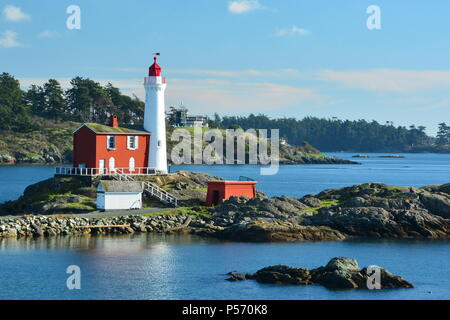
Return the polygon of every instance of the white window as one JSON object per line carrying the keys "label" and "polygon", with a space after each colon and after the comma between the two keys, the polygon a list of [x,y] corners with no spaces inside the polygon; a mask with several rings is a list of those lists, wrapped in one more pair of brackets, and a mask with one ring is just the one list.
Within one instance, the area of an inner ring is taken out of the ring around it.
{"label": "white window", "polygon": [[105,161],[104,159],[100,159],[99,162],[99,174],[104,174]]}
{"label": "white window", "polygon": [[116,147],[116,137],[114,136],[107,136],[107,149],[114,150]]}
{"label": "white window", "polygon": [[132,156],[129,160],[129,170],[130,172],[134,172],[135,170],[135,160]]}
{"label": "white window", "polygon": [[109,160],[109,168],[110,170],[114,170],[115,168],[115,158],[113,157],[112,156]]}
{"label": "white window", "polygon": [[137,149],[138,147],[138,136],[127,136],[127,148],[133,150]]}

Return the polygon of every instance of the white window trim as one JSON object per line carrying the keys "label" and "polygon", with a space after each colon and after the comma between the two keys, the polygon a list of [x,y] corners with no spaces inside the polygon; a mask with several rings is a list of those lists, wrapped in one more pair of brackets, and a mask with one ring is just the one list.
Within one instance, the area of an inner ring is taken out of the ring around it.
{"label": "white window trim", "polygon": [[[115,163],[116,165],[115,160],[115,158],[114,157],[110,157],[108,163],[108,167],[111,171],[115,171],[116,168]],[[113,166],[110,165],[113,164]]]}
{"label": "white window trim", "polygon": [[[129,162],[129,170],[130,172],[134,172],[135,170],[135,159],[134,157],[130,157]],[[131,167],[131,159],[133,163],[133,167]]]}
{"label": "white window trim", "polygon": [[[116,137],[114,136],[107,136],[107,140],[106,142],[108,151],[109,150],[116,150],[116,142],[117,144]],[[114,139],[114,148],[110,148],[109,142],[111,137],[115,138]]]}
{"label": "white window trim", "polygon": [[[137,150],[138,148],[138,144],[139,136],[127,136],[127,149],[132,150]],[[134,137],[135,141],[134,140],[135,147],[133,148],[130,147],[131,137]]]}

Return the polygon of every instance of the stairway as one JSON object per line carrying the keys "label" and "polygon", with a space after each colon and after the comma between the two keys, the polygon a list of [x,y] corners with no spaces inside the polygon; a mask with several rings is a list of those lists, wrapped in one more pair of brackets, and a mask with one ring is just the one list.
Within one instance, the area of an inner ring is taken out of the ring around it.
{"label": "stairway", "polygon": [[161,202],[173,205],[174,207],[178,207],[177,206],[178,199],[172,195],[168,192],[162,189],[156,185],[150,182],[143,182],[143,187],[144,191],[148,192],[150,195],[160,200]]}
{"label": "stairway", "polygon": [[[143,190],[153,197],[164,203],[172,205],[177,208],[178,199],[168,192],[159,187],[155,184],[150,182],[142,182]],[[125,174],[120,170],[116,170],[112,176],[115,180],[124,181],[135,181],[132,175]]]}

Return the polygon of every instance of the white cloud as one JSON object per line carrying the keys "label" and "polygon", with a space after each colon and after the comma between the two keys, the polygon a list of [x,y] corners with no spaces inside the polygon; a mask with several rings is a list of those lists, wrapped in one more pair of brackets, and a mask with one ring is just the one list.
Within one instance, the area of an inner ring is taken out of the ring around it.
{"label": "white cloud", "polygon": [[262,9],[263,7],[259,2],[258,0],[235,0],[237,1],[233,1],[229,2],[228,8],[229,12],[233,13],[234,14],[240,14],[251,11],[259,9]]}
{"label": "white cloud", "polygon": [[15,32],[10,30],[6,30],[1,34],[0,39],[0,46],[5,48],[9,48],[22,46],[22,44],[18,42],[18,33]]}
{"label": "white cloud", "polygon": [[40,38],[52,38],[58,35],[58,33],[57,32],[51,31],[47,29],[44,30],[39,33],[38,33],[37,37]]}
{"label": "white cloud", "polygon": [[[232,70],[206,69],[169,69],[165,70],[167,75],[192,76],[205,76],[227,78],[255,77],[299,77],[303,75],[299,70],[293,69],[274,69],[270,70],[256,69]],[[148,70],[145,68],[132,68],[125,67],[121,68],[115,68],[111,69],[111,70],[129,73],[134,73],[145,74]]]}
{"label": "white cloud", "polygon": [[294,69],[277,69],[271,70],[255,69],[233,70],[218,70],[210,69],[212,70],[192,69],[176,69],[167,71],[171,74],[182,75],[205,76],[221,77],[224,78],[232,78],[255,77],[290,77],[294,76],[298,77],[302,74],[298,70]]}
{"label": "white cloud", "polygon": [[279,37],[292,36],[304,36],[309,35],[312,33],[310,31],[306,29],[300,28],[294,25],[290,28],[286,28],[278,30],[275,35]]}
{"label": "white cloud", "polygon": [[13,6],[14,5],[6,5],[3,10],[3,14],[6,20],[16,22],[26,20],[30,20],[30,15],[27,14],[23,12],[21,8]]}
{"label": "white cloud", "polygon": [[384,69],[377,69],[373,70],[353,71],[342,71],[326,70],[318,73],[314,76],[319,80],[338,83],[350,88],[377,91],[398,92],[402,93],[431,90],[440,89],[450,89],[450,71],[427,70],[423,71],[419,71]]}
{"label": "white cloud", "polygon": [[210,114],[216,111],[223,113],[241,113],[277,111],[300,106],[308,103],[308,105],[321,101],[322,97],[317,94],[314,90],[307,88],[301,88],[273,83],[255,82],[241,82],[212,79],[191,80],[181,79],[171,79],[172,84],[168,86],[167,93],[167,103],[177,105],[181,99],[187,107],[194,113],[205,113]]}
{"label": "white cloud", "polygon": [[[324,101],[324,97],[316,93],[312,88],[301,88],[273,83],[261,82],[239,82],[221,79],[193,79],[170,78],[166,93],[166,107],[177,105],[182,101],[192,113],[211,114],[216,111],[223,113],[242,113],[276,111],[306,105],[310,106]],[[93,79],[105,86],[109,81],[125,94],[131,96],[135,95],[144,100],[145,95],[142,78],[132,78],[128,79]],[[20,78],[20,83],[23,88],[28,88],[31,84],[42,85],[49,79],[39,78]],[[65,89],[70,87],[70,78],[56,78]]]}

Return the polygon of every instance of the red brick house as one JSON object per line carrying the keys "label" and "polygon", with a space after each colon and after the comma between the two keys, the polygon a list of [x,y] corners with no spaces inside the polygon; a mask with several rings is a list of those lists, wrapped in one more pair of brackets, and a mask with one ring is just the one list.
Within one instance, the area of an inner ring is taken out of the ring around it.
{"label": "red brick house", "polygon": [[109,126],[93,123],[86,123],[73,132],[73,167],[82,169],[87,168],[95,169],[89,171],[93,174],[105,174],[118,171],[124,173],[140,174],[143,169],[147,170],[148,162],[150,134],[149,132],[119,127],[117,116],[111,117],[111,125]]}

